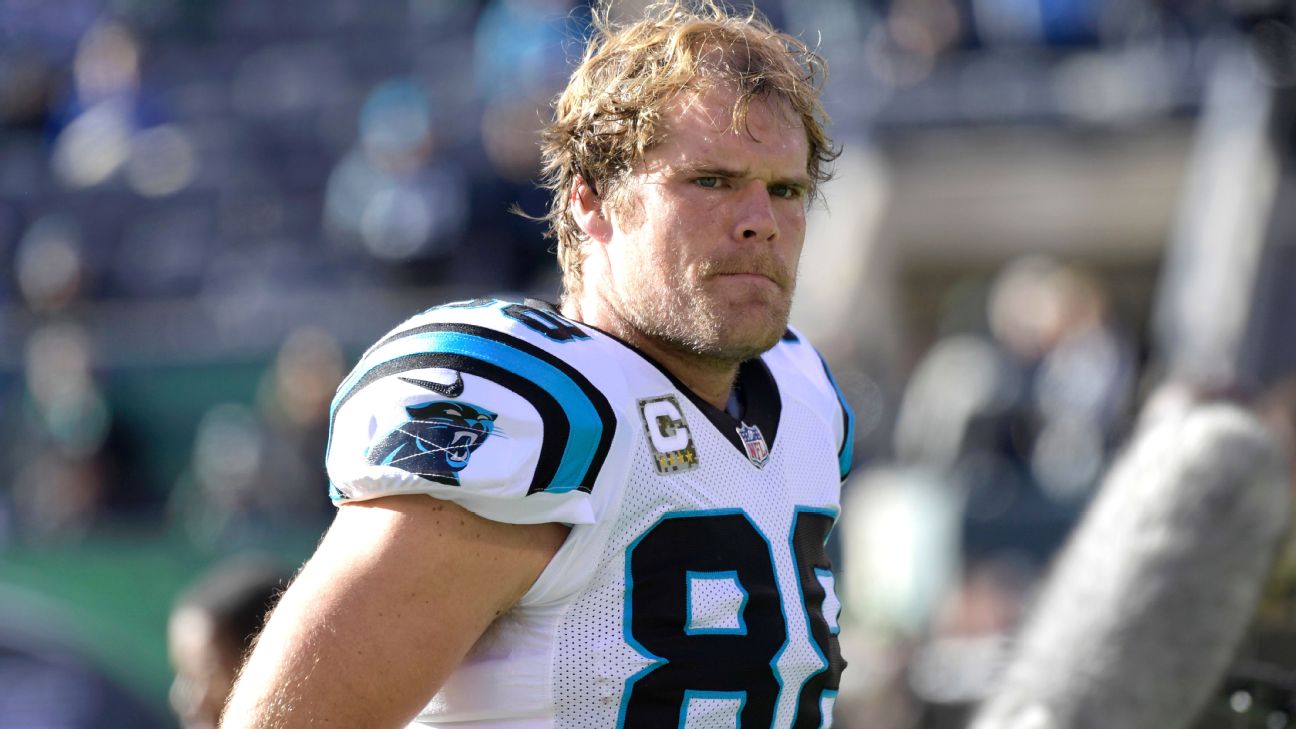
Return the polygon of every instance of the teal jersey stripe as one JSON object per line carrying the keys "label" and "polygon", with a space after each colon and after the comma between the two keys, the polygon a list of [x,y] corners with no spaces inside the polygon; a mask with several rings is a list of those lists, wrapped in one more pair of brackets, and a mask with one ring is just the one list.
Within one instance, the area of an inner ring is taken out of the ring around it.
{"label": "teal jersey stripe", "polygon": [[825,374],[834,390],[840,405],[842,409],[845,423],[844,436],[842,447],[839,451],[839,469],[841,478],[845,479],[850,472],[853,461],[853,453],[855,422],[854,414],[839,386],[826,363],[821,357]]}
{"label": "teal jersey stripe", "polygon": [[543,360],[501,342],[470,334],[450,331],[432,331],[397,339],[369,353],[339,388],[331,406],[334,411],[367,373],[394,359],[424,353],[440,353],[481,360],[510,371],[529,380],[553,396],[567,417],[570,427],[568,439],[564,446],[559,466],[547,491],[553,493],[564,493],[577,489],[594,462],[603,432],[603,424],[595,405],[571,377]]}

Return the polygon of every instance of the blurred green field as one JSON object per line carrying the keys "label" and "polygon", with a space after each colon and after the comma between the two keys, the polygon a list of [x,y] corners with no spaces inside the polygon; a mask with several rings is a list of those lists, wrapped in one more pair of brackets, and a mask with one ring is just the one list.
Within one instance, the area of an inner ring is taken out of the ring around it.
{"label": "blurred green field", "polygon": [[[159,510],[149,519],[97,525],[84,539],[73,542],[28,544],[20,540],[0,551],[0,587],[6,619],[17,621],[21,630],[81,653],[170,722],[166,698],[172,676],[166,653],[165,628],[170,607],[177,594],[208,566],[238,550],[270,554],[290,568],[306,558],[319,536],[289,527],[233,547],[197,544]],[[251,405],[267,362],[258,360],[212,364],[124,367],[104,373],[105,392],[114,412],[140,449],[139,470],[160,502],[181,476],[189,461],[195,427],[205,412],[215,405],[229,402]],[[327,497],[321,482],[320,499]]]}

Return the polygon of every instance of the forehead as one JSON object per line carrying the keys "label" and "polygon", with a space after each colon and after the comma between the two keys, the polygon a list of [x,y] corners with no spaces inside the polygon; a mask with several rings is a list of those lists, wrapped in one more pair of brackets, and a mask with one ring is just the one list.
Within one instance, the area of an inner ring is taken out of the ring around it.
{"label": "forehead", "polygon": [[730,87],[722,85],[683,94],[667,107],[662,116],[663,137],[661,142],[645,154],[645,162],[669,164],[711,162],[728,166],[739,164],[786,176],[804,176],[808,169],[809,145],[804,124],[786,100],[776,97],[755,97],[750,100],[745,121],[735,124],[734,111],[738,104],[738,94]]}

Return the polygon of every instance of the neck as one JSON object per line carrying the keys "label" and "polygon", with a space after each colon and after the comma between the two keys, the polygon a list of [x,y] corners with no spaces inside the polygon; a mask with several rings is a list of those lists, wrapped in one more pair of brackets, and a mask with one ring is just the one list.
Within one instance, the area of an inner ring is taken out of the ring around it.
{"label": "neck", "polygon": [[736,378],[739,363],[729,360],[721,360],[700,355],[646,334],[631,326],[608,307],[574,297],[567,297],[561,307],[561,313],[570,319],[582,322],[612,334],[635,347],[650,357],[688,387],[697,396],[721,410],[725,409]]}

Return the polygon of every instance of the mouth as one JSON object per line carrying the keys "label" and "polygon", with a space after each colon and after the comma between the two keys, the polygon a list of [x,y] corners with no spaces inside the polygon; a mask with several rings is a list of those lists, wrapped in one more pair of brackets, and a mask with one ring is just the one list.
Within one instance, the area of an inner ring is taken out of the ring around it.
{"label": "mouth", "polygon": [[701,262],[698,269],[699,278],[704,279],[712,278],[725,279],[741,282],[769,281],[781,289],[788,289],[791,285],[791,273],[778,257],[763,252],[749,251],[742,253],[729,253]]}
{"label": "mouth", "polygon": [[741,281],[748,280],[754,281],[761,280],[769,281],[781,286],[775,277],[759,272],[732,272],[728,273],[717,274],[718,277],[725,277]]}
{"label": "mouth", "polygon": [[455,463],[466,463],[468,459],[471,447],[477,443],[478,435],[474,433],[466,431],[459,431],[455,435],[450,445],[446,447],[447,459]]}
{"label": "mouth", "polygon": [[745,272],[739,271],[713,274],[711,278],[741,286],[745,288],[774,287],[780,292],[787,289],[777,277],[759,272]]}

